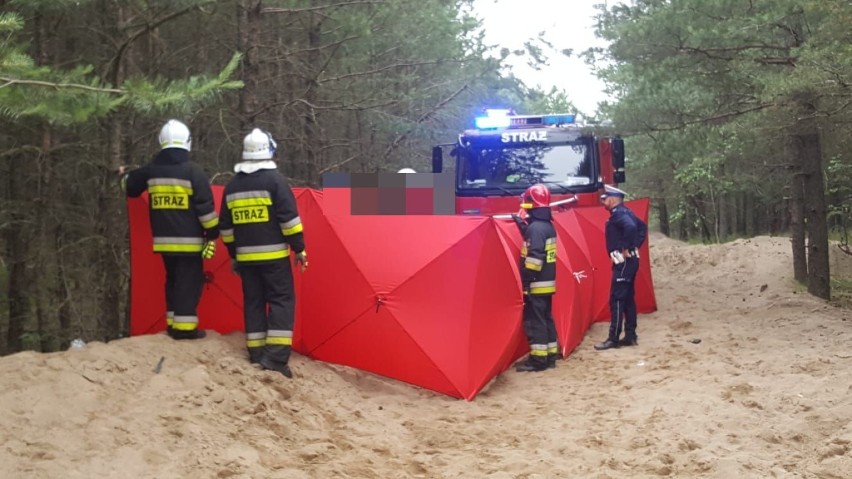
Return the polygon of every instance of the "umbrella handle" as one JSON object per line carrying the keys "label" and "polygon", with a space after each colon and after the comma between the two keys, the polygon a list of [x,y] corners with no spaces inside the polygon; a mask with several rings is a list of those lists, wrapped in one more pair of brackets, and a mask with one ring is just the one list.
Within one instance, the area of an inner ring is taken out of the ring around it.
{"label": "umbrella handle", "polygon": [[[549,204],[550,208],[557,206],[573,203],[579,201],[575,195],[574,197],[557,201]],[[512,213],[505,213],[501,214],[490,215],[493,219],[512,219]]]}

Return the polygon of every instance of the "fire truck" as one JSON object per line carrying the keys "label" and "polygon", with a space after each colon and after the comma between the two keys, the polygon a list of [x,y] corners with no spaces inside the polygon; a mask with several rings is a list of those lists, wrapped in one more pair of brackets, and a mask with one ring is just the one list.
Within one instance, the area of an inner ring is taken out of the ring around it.
{"label": "fire truck", "polygon": [[475,119],[475,127],[460,134],[457,142],[434,146],[432,154],[432,173],[443,173],[445,148],[454,159],[456,214],[501,216],[518,210],[519,196],[531,185],[541,182],[549,187],[554,206],[573,204],[577,206],[592,206],[598,204],[598,193],[604,184],[617,185],[625,181],[625,159],[623,138],[601,134],[607,127],[579,122],[574,114],[519,115],[510,110],[488,109],[486,114]]}

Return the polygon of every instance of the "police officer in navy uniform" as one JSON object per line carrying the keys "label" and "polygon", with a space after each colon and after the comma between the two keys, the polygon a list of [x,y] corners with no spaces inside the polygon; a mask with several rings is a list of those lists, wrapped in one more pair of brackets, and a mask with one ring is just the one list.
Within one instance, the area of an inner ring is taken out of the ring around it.
{"label": "police officer in navy uniform", "polygon": [[[633,346],[638,344],[637,327],[637,314],[635,300],[635,279],[639,266],[639,249],[644,242],[647,232],[647,226],[623,203],[626,192],[605,184],[605,191],[600,197],[605,208],[610,211],[610,217],[606,223],[605,232],[606,247],[612,262],[612,276],[610,294],[611,321],[607,340],[594,346],[597,351],[624,346]],[[625,336],[620,339],[622,325],[624,329]]]}
{"label": "police officer in navy uniform", "polygon": [[273,158],[277,145],[269,133],[256,128],[244,138],[242,160],[233,167],[236,174],[224,189],[220,213],[222,238],[232,259],[232,267],[241,277],[244,306],[244,322],[249,360],[265,369],[279,372],[288,378],[292,377],[289,361],[292,345],[295,311],[295,293],[290,258],[292,254],[303,272],[308,265],[302,226],[294,194],[287,180],[277,169],[277,165]]}
{"label": "police officer in navy uniform", "polygon": [[211,259],[215,252],[215,241],[219,235],[219,219],[215,209],[213,194],[208,177],[198,165],[190,162],[191,136],[188,127],[180,121],[170,119],[161,129],[159,136],[160,150],[152,162],[139,168],[128,171],[125,166],[119,168],[121,187],[129,197],[137,197],[147,190],[149,195],[149,210],[153,241],[153,251],[162,257],[166,274],[165,284],[167,332],[174,339],[199,339],[206,336],[205,331],[198,328],[197,306],[200,300],[204,284],[203,259]]}
{"label": "police officer in navy uniform", "polygon": [[558,354],[558,345],[556,329],[552,314],[552,303],[556,282],[556,258],[557,238],[556,231],[552,223],[552,215],[550,207],[550,192],[544,184],[536,184],[527,189],[522,197],[522,208],[527,211],[526,226],[522,228],[523,240],[520,267],[524,298],[523,321],[524,330],[530,345],[529,358],[515,369],[519,372],[535,372],[555,367]]}

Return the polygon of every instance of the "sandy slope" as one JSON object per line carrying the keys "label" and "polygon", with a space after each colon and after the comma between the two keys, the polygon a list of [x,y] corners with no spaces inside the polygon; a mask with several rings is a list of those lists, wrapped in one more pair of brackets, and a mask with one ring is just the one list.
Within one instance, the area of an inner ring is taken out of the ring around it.
{"label": "sandy slope", "polygon": [[[296,357],[292,364],[297,376],[293,381],[249,367],[244,358],[241,335],[212,335],[199,343],[175,343],[163,335],[133,338],[54,354],[21,353],[0,359],[0,478],[131,477],[135,478],[490,477],[852,477],[852,314],[796,291],[790,280],[789,246],[785,239],[764,237],[718,246],[690,246],[652,235],[651,248],[659,312],[640,317],[640,346],[597,353],[591,346],[604,337],[606,324],[596,324],[580,347],[554,370],[538,374],[503,373],[473,402],[460,401],[366,373]],[[162,356],[161,373],[152,372]]]}

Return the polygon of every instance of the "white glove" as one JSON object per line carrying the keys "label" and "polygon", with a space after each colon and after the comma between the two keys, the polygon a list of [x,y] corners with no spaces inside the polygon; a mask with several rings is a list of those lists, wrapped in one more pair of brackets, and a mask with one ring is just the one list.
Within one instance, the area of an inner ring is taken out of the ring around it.
{"label": "white glove", "polygon": [[615,264],[619,264],[624,263],[625,260],[622,254],[619,250],[613,250],[609,255],[614,265]]}
{"label": "white glove", "polygon": [[639,252],[639,248],[634,248],[631,253],[632,257],[634,257],[637,259],[641,258],[640,257]]}

